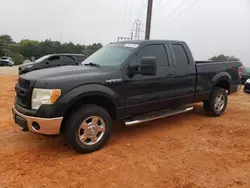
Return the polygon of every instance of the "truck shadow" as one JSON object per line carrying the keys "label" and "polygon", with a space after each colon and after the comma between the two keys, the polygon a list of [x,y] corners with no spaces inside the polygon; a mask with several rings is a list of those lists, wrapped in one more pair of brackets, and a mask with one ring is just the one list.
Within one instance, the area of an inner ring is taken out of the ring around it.
{"label": "truck shadow", "polygon": [[[173,129],[171,128],[177,129],[190,123],[193,119],[198,117],[196,116],[205,116],[202,106],[198,105],[200,106],[195,106],[195,109],[193,111],[177,115],[156,120],[131,126],[126,127],[123,122],[117,121],[113,121],[113,127],[112,131],[111,136],[106,146],[112,147],[112,145],[121,143],[130,139],[132,140],[138,137],[143,137],[144,135],[148,136],[148,134],[152,135],[156,135],[160,131],[168,129]],[[34,138],[35,139],[39,140],[40,144],[37,144],[37,150],[42,148],[46,151],[51,151],[62,152],[67,155],[75,155],[76,153],[67,143],[63,135],[55,136],[49,136],[35,135],[30,137],[34,142]],[[29,133],[32,134],[34,133]]]}
{"label": "truck shadow", "polygon": [[164,130],[173,128],[177,129],[181,127],[191,123],[193,119],[201,118],[199,117],[202,116],[206,118],[206,115],[203,109],[202,105],[195,105],[195,107],[193,111],[168,117],[139,124],[131,126],[125,126],[124,122],[114,121],[113,124],[113,128],[112,135],[110,140],[111,144],[116,140],[122,139],[127,137],[131,138],[139,136],[143,136],[143,134],[147,134],[149,132],[153,134],[164,129]]}

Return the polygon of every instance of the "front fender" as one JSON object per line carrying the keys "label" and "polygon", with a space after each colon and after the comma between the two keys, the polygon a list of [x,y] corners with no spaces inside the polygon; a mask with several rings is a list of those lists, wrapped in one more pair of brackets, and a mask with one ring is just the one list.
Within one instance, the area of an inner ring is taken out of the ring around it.
{"label": "front fender", "polygon": [[119,107],[121,103],[117,94],[111,89],[103,85],[95,84],[89,84],[87,85],[83,85],[75,88],[71,90],[65,94],[60,97],[59,98],[53,105],[42,105],[39,109],[37,113],[38,116],[41,117],[51,118],[52,117],[63,117],[66,113],[70,106],[76,101],[81,98],[88,96],[96,95],[108,98],[111,102],[112,101],[116,108],[118,108]]}
{"label": "front fender", "polygon": [[94,95],[97,95],[105,97],[112,101],[115,106],[118,107],[120,106],[121,102],[117,93],[116,94],[113,90],[106,86],[98,84],[90,84],[86,85],[83,85],[75,88],[66,93],[60,100],[60,102],[66,103],[70,105],[69,106],[77,100],[83,97]]}
{"label": "front fender", "polygon": [[[111,89],[103,85],[95,84],[91,84],[87,85],[83,85],[75,88],[71,90],[65,94],[60,97],[59,98],[53,105],[41,105],[41,106],[35,113],[33,109],[32,111],[25,113],[28,115],[32,114],[32,116],[46,118],[64,117],[64,116],[71,105],[72,104],[77,100],[83,97],[94,95],[105,97],[112,101],[116,108],[120,106],[120,101],[118,95]],[[16,107],[17,108],[22,111],[21,107],[17,106]]]}

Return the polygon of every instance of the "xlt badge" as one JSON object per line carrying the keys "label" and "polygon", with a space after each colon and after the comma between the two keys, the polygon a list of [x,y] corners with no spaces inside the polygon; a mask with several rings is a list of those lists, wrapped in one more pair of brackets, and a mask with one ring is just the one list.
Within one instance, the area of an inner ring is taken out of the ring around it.
{"label": "xlt badge", "polygon": [[107,83],[113,83],[122,82],[122,79],[109,79],[111,80],[106,80]]}

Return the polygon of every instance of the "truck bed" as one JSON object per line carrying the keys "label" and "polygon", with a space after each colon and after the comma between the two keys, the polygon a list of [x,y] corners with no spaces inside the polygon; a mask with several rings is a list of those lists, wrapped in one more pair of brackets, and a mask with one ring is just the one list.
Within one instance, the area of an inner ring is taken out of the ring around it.
{"label": "truck bed", "polygon": [[236,61],[220,61],[222,62],[214,61],[195,61],[195,64],[215,64],[220,63],[218,64],[226,63],[226,64],[234,62],[233,63],[238,62]]}
{"label": "truck bed", "polygon": [[196,90],[196,97],[195,101],[199,101],[199,96],[202,95],[208,95],[213,87],[213,86],[218,79],[218,78],[222,78],[224,77],[226,78],[231,77],[230,82],[231,87],[233,87],[231,91],[232,92],[235,90],[236,86],[240,84],[240,81],[238,73],[238,68],[242,65],[241,62],[235,61],[227,62],[223,62],[203,61],[196,61],[196,68],[197,76],[196,83],[197,81]]}

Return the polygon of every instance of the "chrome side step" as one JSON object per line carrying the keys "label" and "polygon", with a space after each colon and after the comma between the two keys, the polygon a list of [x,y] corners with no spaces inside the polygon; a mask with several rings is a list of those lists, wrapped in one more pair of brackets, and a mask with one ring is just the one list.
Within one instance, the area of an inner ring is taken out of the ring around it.
{"label": "chrome side step", "polygon": [[190,111],[194,109],[194,107],[183,107],[181,108],[177,108],[173,110],[166,110],[158,112],[156,112],[149,114],[144,115],[136,116],[131,119],[129,119],[125,120],[125,125],[128,126],[139,124],[141,123],[150,121],[158,119],[175,115],[186,112]]}

